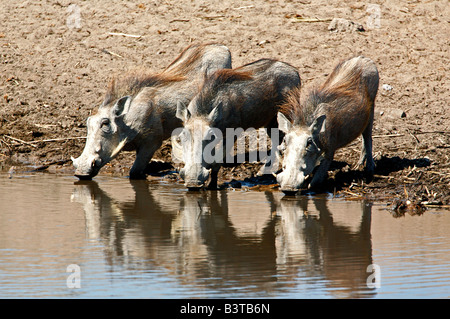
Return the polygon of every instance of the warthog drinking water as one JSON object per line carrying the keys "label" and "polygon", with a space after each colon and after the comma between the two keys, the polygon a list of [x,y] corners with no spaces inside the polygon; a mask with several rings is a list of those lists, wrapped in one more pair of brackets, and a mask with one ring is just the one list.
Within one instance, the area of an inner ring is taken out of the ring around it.
{"label": "warthog drinking water", "polygon": [[[282,191],[286,194],[293,194],[306,185],[306,177],[312,173],[323,154],[323,159],[313,176],[310,185],[311,189],[316,187],[324,181],[336,150],[350,143],[362,134],[363,138],[361,157],[358,164],[363,165],[366,161],[366,172],[369,176],[373,175],[375,165],[372,156],[372,131],[374,111],[374,102],[378,89],[379,77],[375,62],[361,55],[339,63],[322,86],[309,92],[305,97],[300,98],[300,90],[294,90],[288,98],[288,102],[282,107],[283,112],[278,113],[279,129],[285,133],[284,141],[280,148],[284,152],[283,171],[277,175],[277,180]],[[283,113],[290,117],[289,121]]]}
{"label": "warthog drinking water", "polygon": [[177,138],[179,147],[183,151],[184,168],[180,170],[180,175],[185,181],[185,185],[190,189],[197,189],[204,186],[205,182],[210,178],[209,188],[217,187],[217,174],[224,157],[228,154],[222,148],[217,150],[223,156],[218,160],[210,161],[206,160],[205,155],[207,148],[214,156],[215,149],[210,147],[215,139],[222,139],[222,146],[226,140],[226,129],[242,129],[240,130],[277,127],[277,114],[279,105],[283,102],[288,92],[292,89],[300,86],[300,76],[295,68],[285,63],[276,60],[262,59],[232,70],[219,70],[206,79],[198,94],[193,98],[188,107],[180,103],[177,110],[177,117],[183,121],[184,129]]}
{"label": "warthog drinking water", "polygon": [[72,158],[73,164],[76,169],[75,176],[81,179],[90,179],[98,174],[100,168],[115,158],[121,150],[136,150],[136,158],[130,172],[130,178],[137,179],[145,177],[145,168],[156,150],[161,146],[163,141],[171,136],[173,130],[183,124],[175,115],[178,101],[188,104],[196,93],[203,80],[204,76],[223,68],[231,68],[231,56],[227,47],[219,44],[205,44],[188,46],[161,74],[132,72],[116,78],[111,81],[105,98],[97,113],[89,117],[87,123],[88,134],[86,144],[81,156],[76,159]]}

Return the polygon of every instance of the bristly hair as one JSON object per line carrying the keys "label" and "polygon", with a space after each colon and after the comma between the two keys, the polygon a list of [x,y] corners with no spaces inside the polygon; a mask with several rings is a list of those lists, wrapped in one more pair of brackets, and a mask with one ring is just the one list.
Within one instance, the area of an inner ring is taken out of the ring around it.
{"label": "bristly hair", "polygon": [[286,98],[284,103],[280,106],[279,111],[285,115],[294,125],[306,125],[311,121],[310,117],[312,117],[315,112],[315,109],[318,104],[314,99],[318,96],[316,88],[312,89],[307,95],[311,98],[310,102],[306,103],[302,97],[302,87],[297,87],[290,91]]}
{"label": "bristly hair", "polygon": [[156,87],[169,84],[170,83],[184,80],[184,76],[161,73],[160,74],[139,72],[130,72],[124,75],[114,77],[109,84],[105,98],[102,105],[106,105],[116,100],[121,97],[128,95],[135,96],[143,87]]}
{"label": "bristly hair", "polygon": [[337,65],[333,71],[327,79],[319,89],[322,93],[328,100],[332,100],[338,98],[336,97],[351,96],[357,90],[360,88],[361,84],[362,72],[362,68],[352,68],[346,72],[345,70],[341,70],[343,65],[347,61],[343,61]]}
{"label": "bristly hair", "polygon": [[[288,95],[284,104],[280,106],[280,111],[295,125],[304,125],[308,126],[312,124],[314,120],[322,110],[317,109],[321,103],[333,104],[332,108],[339,108],[356,99],[360,98],[359,94],[355,94],[361,86],[361,69],[350,72],[339,78],[339,73],[342,62],[334,70],[323,84],[319,87],[314,87],[308,91],[306,95],[302,96],[302,88],[294,88]],[[367,95],[364,93],[363,98]]]}
{"label": "bristly hair", "polygon": [[204,53],[206,47],[215,43],[206,43],[204,44],[193,44],[184,49],[174,61],[165,69],[160,73],[149,73],[138,71],[127,72],[127,74],[114,77],[110,82],[103,104],[106,105],[119,98],[126,95],[136,95],[143,87],[156,87],[169,84],[175,82],[185,80],[188,74],[199,65],[195,61],[201,61],[201,57]]}
{"label": "bristly hair", "polygon": [[199,90],[199,97],[197,106],[197,110],[196,110],[198,114],[209,113],[209,107],[208,102],[211,102],[216,95],[220,88],[226,85],[237,82],[244,81],[248,81],[253,79],[252,72],[246,71],[240,71],[238,67],[238,69],[222,69],[218,70],[212,74],[208,77],[205,77],[204,81]]}
{"label": "bristly hair", "polygon": [[[192,44],[185,48],[172,63],[170,63],[168,67],[164,69],[163,73],[169,73],[173,75],[185,75],[192,71],[197,66],[196,61],[202,61],[200,59],[205,52],[205,48],[210,45],[217,44],[215,43],[205,43],[203,44]],[[178,62],[186,56],[185,60],[181,63]]]}
{"label": "bristly hair", "polygon": [[248,71],[242,71],[238,69],[221,69],[214,72],[211,76],[206,78],[202,86],[202,89],[209,90],[216,89],[221,86],[227,84],[237,81],[247,81],[252,79],[252,73]]}

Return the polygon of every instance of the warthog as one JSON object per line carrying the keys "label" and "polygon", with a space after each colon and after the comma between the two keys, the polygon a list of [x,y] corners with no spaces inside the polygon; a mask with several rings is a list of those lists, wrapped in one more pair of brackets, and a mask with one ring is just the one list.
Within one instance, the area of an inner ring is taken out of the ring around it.
{"label": "warthog", "polygon": [[[293,194],[308,184],[308,176],[313,173],[310,188],[316,188],[327,178],[327,172],[336,150],[350,143],[362,133],[363,139],[361,156],[358,165],[363,165],[365,161],[367,177],[373,175],[375,165],[372,156],[372,131],[374,112],[374,103],[379,83],[379,77],[376,65],[371,59],[360,56],[339,63],[320,88],[311,90],[305,97],[300,97],[300,90],[293,90],[278,114],[279,129],[285,133],[284,140],[279,149],[284,152],[283,169],[276,177],[282,191],[286,194]],[[323,155],[323,159],[315,172],[313,171]],[[285,113],[290,119],[286,118]]]}
{"label": "warthog", "polygon": [[[190,189],[197,189],[204,186],[209,178],[209,188],[217,188],[217,175],[224,157],[228,154],[222,147],[215,149],[211,146],[220,141],[222,146],[226,140],[226,130],[238,128],[242,131],[252,128],[272,128],[277,127],[277,114],[279,105],[283,102],[288,92],[292,89],[300,86],[300,77],[297,70],[289,64],[269,59],[262,59],[232,70],[218,70],[206,79],[199,91],[187,107],[180,102],[177,109],[177,117],[183,121],[184,129],[177,137],[179,146],[183,154],[184,168],[180,170],[180,175],[185,181],[185,185]],[[209,151],[214,158],[212,161],[205,158],[205,153]],[[220,152],[221,156],[214,152]]]}
{"label": "warthog", "polygon": [[163,141],[171,136],[172,131],[183,124],[175,115],[178,102],[189,103],[196,93],[205,76],[219,69],[226,68],[231,68],[231,54],[227,47],[219,44],[205,44],[188,46],[162,73],[131,72],[113,79],[110,84],[103,102],[95,115],[90,116],[87,121],[87,141],[81,156],[76,159],[72,158],[73,164],[76,169],[75,174],[79,179],[91,179],[96,176],[102,167],[116,157],[121,150],[136,150],[136,159],[130,171],[130,179],[136,179],[145,178],[145,168],[156,150],[161,146]]}

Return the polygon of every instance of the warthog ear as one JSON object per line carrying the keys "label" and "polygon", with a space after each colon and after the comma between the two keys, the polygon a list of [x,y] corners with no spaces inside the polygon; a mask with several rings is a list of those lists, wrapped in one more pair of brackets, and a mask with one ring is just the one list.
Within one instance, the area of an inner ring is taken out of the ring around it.
{"label": "warthog ear", "polygon": [[222,118],[222,112],[223,104],[222,102],[218,102],[220,103],[216,106],[214,108],[210,113],[208,116],[208,118],[211,122],[215,122],[217,120]]}
{"label": "warthog ear", "polygon": [[318,145],[319,134],[324,132],[325,130],[326,119],[326,115],[321,115],[315,119],[313,123],[310,127],[310,128],[314,142]]}
{"label": "warthog ear", "polygon": [[290,130],[292,126],[291,122],[289,121],[283,113],[279,112],[278,112],[277,116],[278,126],[281,131],[287,134]]}
{"label": "warthog ear", "polygon": [[116,102],[116,103],[113,108],[114,115],[119,116],[124,115],[129,112],[128,111],[132,100],[131,96],[126,96],[121,98]]}
{"label": "warthog ear", "polygon": [[188,109],[182,102],[178,101],[177,104],[176,117],[185,122],[189,119],[191,115],[189,110]]}

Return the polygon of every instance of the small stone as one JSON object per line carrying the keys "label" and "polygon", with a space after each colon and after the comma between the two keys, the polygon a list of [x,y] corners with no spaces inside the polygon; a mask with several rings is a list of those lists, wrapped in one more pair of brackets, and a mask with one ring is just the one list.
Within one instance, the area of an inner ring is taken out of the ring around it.
{"label": "small stone", "polygon": [[328,28],[329,31],[338,32],[352,32],[357,31],[361,32],[365,31],[364,27],[360,24],[356,23],[352,21],[341,18],[334,18],[329,25]]}
{"label": "small stone", "polygon": [[405,118],[406,116],[406,112],[400,109],[396,108],[391,108],[393,109],[389,109],[380,111],[380,116],[386,117],[394,119]]}

